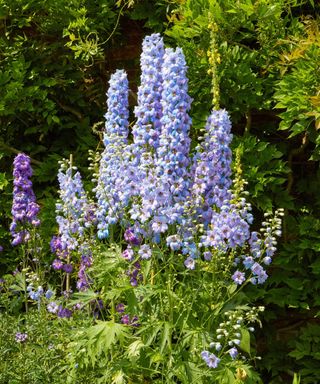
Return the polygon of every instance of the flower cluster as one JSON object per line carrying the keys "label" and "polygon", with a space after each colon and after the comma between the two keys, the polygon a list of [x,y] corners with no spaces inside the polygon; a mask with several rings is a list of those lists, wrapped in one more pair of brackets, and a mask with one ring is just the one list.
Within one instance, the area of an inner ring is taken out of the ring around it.
{"label": "flower cluster", "polygon": [[138,323],[139,320],[137,316],[130,316],[129,314],[125,314],[125,306],[123,303],[119,303],[116,307],[116,312],[121,315],[121,323],[127,325],[129,325],[133,327],[137,327],[141,324]]}
{"label": "flower cluster", "polygon": [[85,221],[85,213],[88,206],[88,202],[86,194],[83,187],[80,173],[75,169],[77,168],[71,166],[70,162],[62,162],[58,174],[60,202],[56,204],[56,218],[59,228],[59,233],[62,250],[68,253],[77,248],[78,244],[77,236],[83,236],[86,226],[91,224]]}
{"label": "flower cluster", "polygon": [[145,38],[143,42],[141,58],[141,83],[138,89],[138,105],[133,109],[137,120],[132,130],[135,145],[143,146],[148,145],[154,148],[158,147],[161,128],[161,124],[160,120],[162,116],[161,96],[162,90],[162,70],[164,51],[164,45],[160,34],[154,34]]}
{"label": "flower cluster", "polygon": [[38,286],[36,290],[33,286],[33,285],[30,284],[27,288],[28,296],[29,294],[30,299],[36,301],[40,301],[42,297],[45,297],[48,301],[54,294],[54,292],[50,289],[49,289],[46,291],[45,292],[42,286]]}
{"label": "flower cluster", "polygon": [[175,214],[182,213],[181,206],[188,193],[189,183],[188,173],[190,142],[189,133],[191,123],[191,119],[188,114],[191,104],[191,99],[188,94],[188,80],[186,74],[187,69],[185,59],[182,51],[179,47],[175,50],[168,48],[165,52],[162,72],[163,80],[162,105],[163,115],[161,119],[162,128],[160,138],[160,144],[157,152],[158,156],[157,163],[157,173],[160,178],[162,186],[170,192],[168,198],[162,202],[162,206],[166,206],[169,202],[169,209],[164,211],[169,223],[176,221]]}
{"label": "flower cluster", "polygon": [[28,340],[28,335],[27,333],[17,332],[15,336],[15,341],[18,343],[22,343],[26,342],[27,338]]}
{"label": "flower cluster", "polygon": [[82,252],[80,267],[78,274],[79,280],[77,286],[79,290],[83,290],[87,288],[89,283],[85,270],[92,265],[92,256],[90,252],[83,242],[78,240],[83,239],[86,229],[92,226],[95,220],[95,214],[93,211],[93,205],[89,203],[83,187],[80,173],[68,162],[62,162],[58,175],[60,190],[60,201],[56,206],[56,220],[59,226],[59,235],[53,237],[50,243],[51,250],[57,257],[52,264],[53,269],[57,270],[61,270],[68,274],[72,273],[74,268],[71,256],[72,252],[77,251]]}
{"label": "flower cluster", "polygon": [[123,204],[128,203],[128,199],[131,195],[130,185],[126,185],[124,182],[127,172],[123,172],[124,162],[124,152],[130,155],[127,148],[128,124],[128,82],[126,73],[122,70],[118,70],[111,76],[109,84],[109,89],[107,93],[107,101],[108,111],[105,116],[106,118],[104,141],[105,148],[101,156],[99,172],[97,176],[97,186],[95,190],[97,199],[98,238],[102,239],[108,237],[108,225],[117,222],[122,215]]}
{"label": "flower cluster", "polygon": [[198,216],[200,216],[206,227],[211,222],[213,213],[212,206],[220,207],[230,200],[231,174],[231,166],[232,154],[229,146],[232,140],[231,127],[231,123],[228,114],[225,110],[213,110],[208,118],[205,130],[204,141],[197,147],[197,151],[194,158],[194,175],[192,189],[192,193],[193,203],[198,211]]}
{"label": "flower cluster", "polygon": [[89,288],[89,286],[91,281],[87,273],[87,269],[91,267],[93,259],[92,254],[90,247],[85,244],[80,248],[81,259],[78,274],[77,289],[80,291],[84,291]]}
{"label": "flower cluster", "polygon": [[[144,39],[141,65],[142,71],[138,99],[138,105],[135,110],[137,121],[133,128],[134,144],[127,144],[127,105],[128,86],[125,71],[118,71],[111,77],[107,103],[110,111],[106,114],[105,149],[102,155],[96,192],[98,199],[98,238],[105,238],[108,234],[108,227],[120,219],[124,225],[130,224],[139,238],[139,244],[135,244],[126,239],[130,246],[123,252],[123,257],[130,262],[134,259],[134,246],[141,246],[137,253],[143,259],[149,258],[151,254],[147,242],[159,243],[163,235],[167,240],[167,245],[173,251],[180,251],[186,258],[184,262],[187,269],[196,268],[196,260],[202,253],[205,260],[210,261],[212,252],[224,253],[241,248],[250,248],[260,256],[265,252],[265,263],[274,249],[274,236],[263,239],[264,249],[260,252],[256,250],[263,244],[250,230],[253,219],[250,206],[240,192],[232,192],[231,166],[232,156],[230,145],[232,139],[230,118],[225,110],[213,110],[207,120],[205,138],[196,149],[195,155],[191,156],[189,132],[191,120],[188,114],[191,102],[188,92],[187,66],[181,49],[163,48],[163,42],[157,33]],[[259,259],[249,267],[253,274],[252,282],[262,283],[266,277],[263,269],[259,269]],[[235,283],[241,285],[245,280],[245,270],[236,270],[232,276]],[[249,259],[245,259],[243,264],[246,270]],[[117,119],[119,112],[124,119]],[[130,235],[128,228],[125,237]],[[199,237],[199,225],[202,225]]]}
{"label": "flower cluster", "polygon": [[[232,276],[232,280],[238,285],[241,285],[246,279],[246,272],[252,284],[262,284],[267,280],[268,276],[262,264],[268,266],[272,261],[272,257],[276,250],[277,241],[276,237],[281,236],[281,216],[283,216],[283,209],[278,209],[273,217],[268,213],[265,214],[266,219],[262,224],[262,228],[260,229],[260,233],[253,231],[250,235],[248,242],[249,246],[248,254],[241,255],[235,259],[235,264],[238,268]],[[242,267],[242,271],[238,270]]]}
{"label": "flower cluster", "polygon": [[224,312],[227,319],[226,321],[220,323],[216,331],[216,341],[211,342],[209,346],[210,349],[214,349],[217,356],[215,354],[205,350],[201,352],[201,356],[209,368],[217,368],[223,356],[228,356],[233,360],[240,358],[245,358],[240,351],[239,348],[242,338],[242,330],[247,329],[253,333],[254,329],[252,326],[247,327],[247,325],[257,321],[260,312],[264,312],[264,307],[253,307],[244,315],[238,310]]}
{"label": "flower cluster", "polygon": [[32,188],[32,183],[30,179],[32,175],[32,169],[30,163],[30,159],[27,155],[20,153],[15,158],[13,163],[14,167],[13,173],[14,179],[13,183],[14,185],[13,194],[12,215],[13,219],[10,227],[10,231],[13,237],[12,245],[18,245],[27,242],[30,238],[30,234],[29,230],[31,226],[36,227],[40,226],[40,221],[37,216],[39,212],[39,206],[36,202],[36,198]]}

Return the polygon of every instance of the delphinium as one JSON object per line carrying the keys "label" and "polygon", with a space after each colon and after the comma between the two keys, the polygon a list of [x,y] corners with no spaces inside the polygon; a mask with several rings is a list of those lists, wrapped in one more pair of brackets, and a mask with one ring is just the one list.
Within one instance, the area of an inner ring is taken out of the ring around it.
{"label": "delphinium", "polygon": [[194,158],[194,176],[192,188],[192,195],[193,203],[197,209],[199,217],[207,228],[212,219],[213,206],[221,208],[225,201],[230,201],[231,173],[231,167],[232,155],[230,145],[232,139],[230,118],[225,110],[213,110],[207,121],[205,134],[203,142],[198,145],[196,155]]}
{"label": "delphinium", "polygon": [[21,245],[22,253],[21,268],[21,275],[18,266],[14,274],[18,280],[22,277],[24,289],[24,302],[26,311],[28,311],[28,295],[26,289],[26,284],[27,275],[34,266],[39,270],[39,260],[41,248],[41,240],[37,230],[40,224],[38,216],[40,208],[36,201],[36,197],[33,191],[31,179],[33,172],[31,166],[31,162],[30,157],[23,153],[19,153],[15,158],[13,164],[13,186],[12,222],[10,226],[10,231],[13,238],[12,243],[13,246]]}
{"label": "delphinium", "polygon": [[38,309],[39,312],[41,307],[41,302],[48,300],[49,300],[54,296],[54,292],[49,288],[46,290],[40,285],[39,284],[36,288],[33,284],[29,284],[27,288],[29,298],[33,301],[37,303]]}
{"label": "delphinium", "polygon": [[162,70],[164,55],[164,45],[162,37],[158,34],[152,34],[144,39],[142,46],[141,61],[141,73],[137,104],[134,110],[136,121],[132,128],[133,138],[133,143],[130,147],[133,155],[130,162],[136,165],[134,170],[129,177],[129,181],[134,181],[137,185],[139,189],[139,196],[138,201],[133,201],[130,213],[132,219],[143,224],[149,220],[155,208],[156,202],[155,192],[156,178],[156,172],[155,165],[161,130],[162,107],[161,102],[163,82],[162,75]]}
{"label": "delphinium", "polygon": [[32,183],[30,179],[33,173],[30,162],[30,157],[20,152],[15,158],[13,164],[14,167],[13,172],[14,180],[12,212],[12,222],[10,226],[10,231],[13,237],[12,244],[15,246],[29,241],[31,237],[30,230],[39,226],[40,225],[40,221],[37,216],[39,212],[39,206],[36,202],[36,198],[32,188]]}
{"label": "delphinium", "polygon": [[106,120],[105,126],[104,141],[105,148],[101,155],[99,172],[97,176],[97,187],[94,189],[97,197],[97,203],[98,237],[102,239],[108,237],[109,233],[109,225],[117,222],[122,214],[122,205],[121,201],[125,200],[126,194],[122,187],[126,187],[126,190],[130,189],[131,185],[123,185],[124,174],[120,171],[123,166],[124,154],[127,148],[128,124],[128,118],[129,114],[128,107],[128,82],[126,73],[122,70],[118,70],[110,77],[109,88],[107,94],[107,103],[108,111],[105,116]]}
{"label": "delphinium", "polygon": [[70,274],[74,271],[74,266],[79,263],[79,253],[81,258],[80,263],[80,269],[78,273],[79,280],[78,288],[82,290],[88,283],[85,271],[87,267],[91,266],[92,261],[91,252],[85,245],[85,233],[87,228],[93,225],[94,221],[94,215],[92,215],[92,205],[90,204],[83,186],[81,176],[71,161],[62,161],[58,175],[60,200],[56,205],[56,220],[59,226],[58,235],[53,237],[50,244],[52,252],[58,257],[51,263],[54,270],[63,270],[66,274],[66,295],[68,296],[71,290],[70,281]]}
{"label": "delphinium", "polygon": [[[187,66],[181,49],[166,48],[163,53],[163,43],[158,34],[146,38],[143,46],[141,83],[135,113],[137,120],[133,126],[133,144],[128,141],[128,87],[125,71],[118,71],[111,77],[107,103],[109,110],[106,116],[105,149],[102,155],[96,190],[98,201],[98,238],[107,238],[110,224],[119,223],[125,236],[116,259],[110,259],[110,269],[117,271],[113,279],[108,271],[104,292],[110,279],[110,290],[121,304],[110,304],[110,317],[125,326],[135,326],[137,315],[141,326],[135,334],[135,328],[130,328],[136,344],[148,347],[148,370],[157,360],[155,377],[164,379],[166,368],[173,382],[184,382],[179,373],[179,367],[198,364],[202,366],[204,379],[215,379],[222,375],[224,367],[241,370],[243,361],[248,357],[248,332],[252,330],[251,323],[256,321],[261,308],[250,308],[244,295],[238,293],[248,284],[263,284],[268,276],[263,265],[269,265],[276,249],[277,237],[281,235],[281,209],[274,216],[268,213],[259,233],[250,230],[253,220],[250,204],[246,200],[245,183],[239,175],[232,176],[231,168],[232,156],[230,145],[232,139],[230,118],[226,110],[220,109],[216,102],[207,121],[204,139],[198,146],[195,154],[190,153],[190,120],[189,113],[191,102],[188,92]],[[108,300],[112,295],[109,291],[105,296]],[[178,355],[180,364],[175,364]]]}
{"label": "delphinium", "polygon": [[253,325],[259,321],[259,314],[264,311],[264,307],[256,307],[248,308],[247,311],[241,310],[236,310],[226,311],[221,319],[225,320],[218,324],[218,327],[215,331],[214,340],[210,342],[208,350],[201,351],[201,357],[209,368],[218,368],[220,362],[231,362],[235,360],[242,361],[246,361],[246,354],[250,352],[249,333],[254,331]]}
{"label": "delphinium", "polygon": [[159,144],[159,138],[161,131],[161,127],[162,107],[161,103],[162,85],[162,70],[164,51],[164,45],[162,37],[158,34],[153,34],[143,39],[141,59],[140,61],[141,69],[140,85],[137,92],[138,102],[134,110],[136,118],[136,122],[133,127],[132,131],[134,140],[134,143],[145,148],[148,144],[152,148],[156,149]]}
{"label": "delphinium", "polygon": [[[188,81],[186,75],[187,68],[183,54],[180,49],[173,50],[169,48],[165,50],[160,74],[162,78],[161,95],[161,107],[162,115],[159,121],[161,129],[156,128],[160,131],[158,144],[155,150],[149,147],[149,157],[144,151],[142,155],[150,161],[141,161],[145,171],[141,172],[140,200],[134,201],[129,212],[131,218],[137,226],[137,231],[142,230],[143,234],[153,242],[158,243],[162,233],[166,232],[169,225],[176,223],[183,210],[183,203],[188,193],[188,172],[190,139],[188,135],[191,122],[188,112],[190,108],[191,100],[188,94]],[[148,106],[144,105],[143,109],[148,110]]]}
{"label": "delphinium", "polygon": [[[183,204],[187,196],[190,182],[188,173],[190,144],[189,132],[191,123],[191,119],[188,114],[191,104],[191,99],[188,94],[188,80],[186,74],[187,68],[184,56],[182,51],[179,47],[175,50],[167,48],[165,52],[164,61],[162,70],[163,82],[162,100],[161,100],[163,115],[161,119],[162,126],[159,146],[157,152],[157,176],[159,179],[160,189],[158,198],[160,207],[159,214],[165,217],[169,224],[176,222],[178,217],[183,211]],[[164,226],[158,223],[156,218],[152,225],[154,232],[163,232]]]}

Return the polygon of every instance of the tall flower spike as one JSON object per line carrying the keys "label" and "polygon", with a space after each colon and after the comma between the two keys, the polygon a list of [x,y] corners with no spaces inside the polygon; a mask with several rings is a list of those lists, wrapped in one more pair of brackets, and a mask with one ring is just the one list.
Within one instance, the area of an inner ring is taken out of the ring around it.
{"label": "tall flower spike", "polygon": [[127,148],[128,126],[128,118],[129,114],[128,107],[128,82],[126,72],[122,70],[118,70],[110,77],[109,88],[107,94],[107,103],[108,111],[105,116],[106,117],[104,140],[105,148],[101,156],[99,173],[97,186],[95,190],[98,202],[97,216],[98,224],[98,238],[104,238],[108,236],[108,228],[109,224],[117,222],[121,214],[122,207],[120,195],[121,191],[120,186],[123,180],[123,174],[121,174],[120,169],[124,161],[124,153]]}
{"label": "tall flower spike", "polygon": [[30,237],[30,234],[28,230],[28,224],[35,227],[40,225],[40,221],[37,217],[39,210],[39,206],[36,202],[36,198],[32,188],[32,183],[30,179],[32,175],[32,169],[30,163],[30,157],[20,152],[15,158],[13,163],[14,167],[13,174],[14,180],[12,212],[13,220],[10,226],[10,231],[13,237],[12,245],[16,245],[28,241]]}
{"label": "tall flower spike", "polygon": [[120,141],[126,143],[128,135],[128,119],[129,115],[128,106],[128,82],[126,72],[123,70],[117,70],[111,77],[109,83],[109,88],[107,92],[107,106],[108,110],[105,116],[106,121],[105,126],[104,144],[107,146],[108,144]]}
{"label": "tall flower spike", "polygon": [[212,216],[212,206],[221,207],[225,201],[230,201],[231,195],[229,190],[232,184],[231,177],[231,169],[232,153],[229,147],[232,139],[231,128],[231,123],[228,114],[225,110],[213,110],[207,121],[205,137],[204,142],[198,146],[196,155],[194,159],[194,178],[192,188],[192,197],[195,207],[202,216],[205,226],[210,223]]}
{"label": "tall flower spike", "polygon": [[138,104],[135,108],[134,112],[137,119],[136,123],[133,128],[134,142],[139,145],[143,145],[148,144],[154,148],[158,147],[161,125],[160,121],[162,114],[161,102],[162,82],[162,75],[161,71],[163,62],[164,50],[164,44],[160,34],[153,34],[145,38],[142,45],[141,64],[141,82],[138,91]]}
{"label": "tall flower spike", "polygon": [[59,192],[60,196],[60,202],[56,204],[56,220],[59,226],[59,233],[62,250],[68,253],[77,248],[78,244],[77,236],[81,236],[84,232],[85,228],[85,221],[86,209],[88,205],[87,197],[82,184],[81,176],[79,172],[73,173],[73,169],[70,165],[69,161],[62,163],[58,173],[58,179],[60,188]]}
{"label": "tall flower spike", "polygon": [[188,114],[191,104],[191,99],[188,94],[188,80],[186,74],[187,68],[184,56],[182,51],[179,47],[175,50],[169,48],[165,50],[164,62],[162,70],[163,81],[162,100],[161,99],[163,114],[161,119],[162,129],[160,137],[160,144],[158,150],[158,162],[157,167],[159,175],[163,184],[167,184],[174,203],[179,202],[186,197],[189,185],[188,178],[188,172],[190,143],[189,132],[191,123],[191,119]]}

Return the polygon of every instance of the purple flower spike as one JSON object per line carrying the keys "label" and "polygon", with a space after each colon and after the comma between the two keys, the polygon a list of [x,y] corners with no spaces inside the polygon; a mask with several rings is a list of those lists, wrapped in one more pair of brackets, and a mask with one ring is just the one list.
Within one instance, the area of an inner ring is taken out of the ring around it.
{"label": "purple flower spike", "polygon": [[[18,245],[22,243],[26,243],[30,238],[30,234],[27,230],[23,229],[27,224],[36,227],[40,225],[39,219],[37,218],[40,208],[36,202],[36,198],[32,188],[32,183],[29,179],[31,178],[33,172],[30,163],[30,157],[20,152],[15,158],[13,163],[14,167],[13,173],[14,181],[12,212],[13,220],[10,226],[10,231],[13,237],[12,245]],[[19,227],[22,228],[19,232]]]}
{"label": "purple flower spike", "polygon": [[[124,192],[120,186],[126,178],[122,171],[124,153],[127,149],[128,123],[129,112],[128,107],[128,79],[125,71],[118,70],[110,76],[109,87],[107,94],[107,103],[108,111],[105,116],[106,121],[105,126],[104,142],[105,148],[101,156],[98,182],[95,191],[97,199],[97,208],[96,217],[98,224],[98,237],[101,239],[108,237],[108,226],[117,222],[122,215],[123,203],[126,204],[128,196]],[[127,162],[123,165],[128,165]]]}

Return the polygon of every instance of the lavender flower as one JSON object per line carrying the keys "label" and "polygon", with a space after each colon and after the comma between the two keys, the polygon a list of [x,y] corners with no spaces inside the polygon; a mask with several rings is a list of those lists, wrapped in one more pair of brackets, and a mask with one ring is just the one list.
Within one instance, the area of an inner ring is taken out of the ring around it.
{"label": "lavender flower", "polygon": [[48,289],[45,294],[46,299],[50,300],[49,299],[54,295],[54,292],[50,289]]}
{"label": "lavender flower", "polygon": [[116,309],[117,312],[120,313],[124,313],[125,307],[126,306],[122,303],[118,303],[120,304],[117,304]]}
{"label": "lavender flower", "polygon": [[47,306],[48,313],[49,312],[55,314],[57,313],[59,309],[59,305],[55,302],[50,302]]}
{"label": "lavender flower", "polygon": [[132,245],[138,245],[142,242],[141,241],[135,234],[132,229],[128,228],[125,232],[124,234],[124,238],[126,242]]}
{"label": "lavender flower", "polygon": [[60,318],[70,318],[72,315],[72,311],[67,308],[63,308],[61,304],[58,308],[57,315]]}
{"label": "lavender flower", "polygon": [[195,261],[192,257],[188,257],[184,262],[184,264],[187,269],[194,270],[195,268]]}
{"label": "lavender flower", "polygon": [[59,259],[55,259],[52,263],[52,265],[53,269],[58,270],[59,270],[63,269],[63,265],[64,265],[62,261]]}
{"label": "lavender flower", "polygon": [[129,325],[135,327],[139,326],[140,324],[138,322],[138,317],[136,316],[132,316],[134,317],[130,318],[130,315],[126,314],[122,316],[121,320],[122,324]]}
{"label": "lavender flower", "polygon": [[135,262],[133,265],[133,269],[127,271],[127,273],[130,279],[130,284],[134,287],[136,286],[142,281],[141,266],[139,262]]}
{"label": "lavender flower", "polygon": [[232,275],[232,279],[237,285],[241,285],[245,280],[245,274],[243,272],[237,271]]}
{"label": "lavender flower", "polygon": [[130,324],[130,316],[127,314],[126,314],[122,316],[121,321],[123,324],[128,325]]}
{"label": "lavender flower", "polygon": [[209,368],[217,368],[220,361],[220,359],[214,354],[207,351],[202,351],[201,354],[202,359],[204,360]]}
{"label": "lavender flower", "polygon": [[26,333],[17,332],[15,336],[15,338],[16,342],[20,343],[24,343],[28,338],[28,334]]}
{"label": "lavender flower", "polygon": [[233,360],[237,357],[238,353],[238,352],[237,348],[233,347],[234,348],[231,348],[228,352],[231,357]]}
{"label": "lavender flower", "polygon": [[72,273],[73,269],[73,266],[70,264],[64,264],[62,269],[67,273],[69,274]]}
{"label": "lavender flower", "polygon": [[175,251],[180,249],[182,245],[182,243],[181,239],[179,235],[171,235],[166,238],[166,242],[168,246],[169,246],[171,250]]}
{"label": "lavender flower", "polygon": [[142,244],[138,252],[138,253],[142,259],[150,259],[152,255],[152,252],[149,245],[145,244],[143,246]]}
{"label": "lavender flower", "polygon": [[128,246],[128,248],[124,251],[122,252],[122,256],[125,260],[129,261],[132,261],[134,257],[134,252],[130,246]]}

